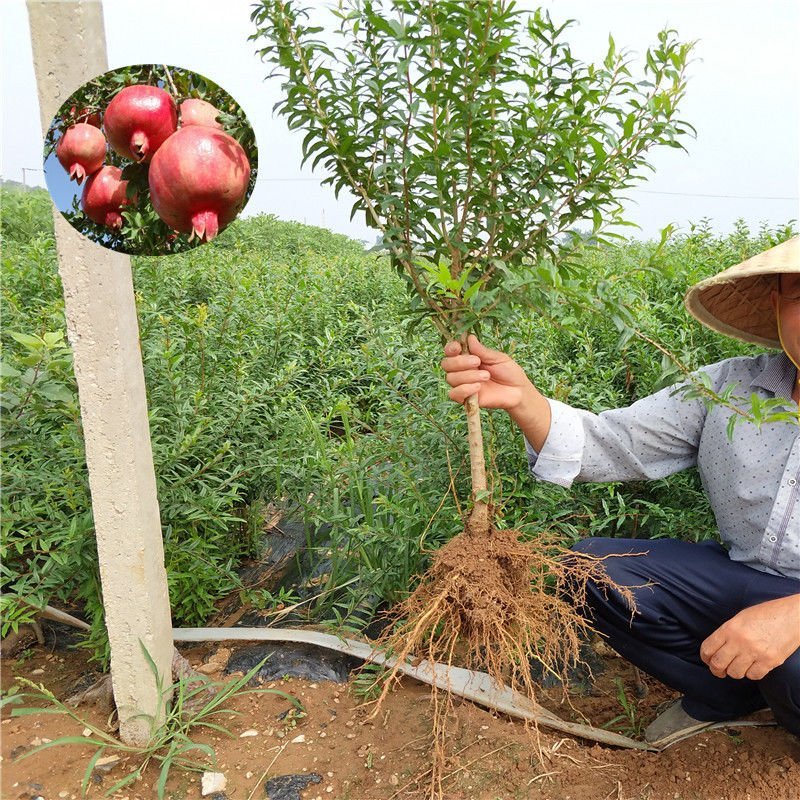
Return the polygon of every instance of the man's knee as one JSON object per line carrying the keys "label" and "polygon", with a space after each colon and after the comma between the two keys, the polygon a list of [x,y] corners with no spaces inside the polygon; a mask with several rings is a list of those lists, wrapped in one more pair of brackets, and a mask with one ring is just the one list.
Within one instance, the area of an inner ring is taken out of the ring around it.
{"label": "man's knee", "polygon": [[570,549],[575,552],[586,555],[598,556],[610,549],[615,540],[609,537],[589,537],[580,540],[573,544]]}
{"label": "man's knee", "polygon": [[[635,555],[628,557],[630,540],[601,537],[591,537],[577,542],[570,548],[576,560],[588,558],[598,563],[604,574],[603,579],[596,574],[594,579],[589,579],[584,582],[575,577],[571,600],[587,618],[593,618],[594,624],[602,631],[604,624],[601,619],[610,615],[624,617],[625,623],[630,624],[632,613],[630,594],[626,587],[641,585],[642,580],[624,563],[636,558]],[[580,575],[583,571],[579,568],[575,574]]]}
{"label": "man's knee", "polygon": [[640,586],[649,580],[646,567],[648,559],[644,558],[649,549],[647,541],[607,537],[589,537],[574,544],[570,549],[579,555],[599,560],[606,575],[612,583],[621,586]]}

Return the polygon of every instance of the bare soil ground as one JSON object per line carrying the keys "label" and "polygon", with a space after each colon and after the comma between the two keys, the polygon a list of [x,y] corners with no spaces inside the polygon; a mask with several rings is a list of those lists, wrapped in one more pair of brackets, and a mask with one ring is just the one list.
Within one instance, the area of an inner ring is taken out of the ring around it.
{"label": "bare soil ground", "polygon": [[[600,746],[542,729],[538,745],[524,725],[457,700],[450,723],[449,754],[443,792],[448,800],[497,800],[516,797],[538,800],[794,800],[800,799],[800,740],[777,728],[747,728],[718,730],[701,734],[658,754]],[[284,698],[271,694],[239,696],[229,703],[241,716],[219,720],[234,733],[232,739],[210,731],[199,731],[195,739],[210,744],[217,754],[217,769],[228,778],[224,796],[233,800],[265,799],[265,781],[276,776],[294,774],[319,776],[298,797],[349,800],[414,800],[428,796],[431,732],[430,688],[408,680],[388,696],[380,717],[368,722],[368,712],[348,685],[292,679],[275,681],[273,687],[300,699],[306,714],[282,716],[290,706]],[[18,757],[40,742],[81,733],[82,727],[57,714],[10,718],[6,708],[2,722],[2,798],[44,798],[81,798],[81,779],[94,750],[74,745],[57,746],[20,761]],[[586,717],[597,727],[622,714],[615,677],[620,680],[633,705],[632,714],[613,729],[636,735],[674,695],[664,687],[649,680],[647,698],[636,700],[631,667],[622,659],[606,655],[607,666],[589,696],[574,696],[563,704],[560,691],[549,703],[561,716],[577,720]],[[81,651],[53,651],[37,645],[3,663],[2,686],[5,691],[18,674],[44,684],[60,698],[68,696],[78,684],[91,682],[92,668]],[[176,770],[170,774],[166,796],[175,800],[201,798],[200,775]],[[137,762],[128,757],[106,772],[94,771],[88,796],[99,797]],[[155,797],[156,770],[150,767],[142,780],[113,796],[119,800],[148,800]],[[217,645],[192,647],[183,651],[193,665],[209,660]],[[92,706],[79,709],[83,717],[105,726],[108,712]]]}

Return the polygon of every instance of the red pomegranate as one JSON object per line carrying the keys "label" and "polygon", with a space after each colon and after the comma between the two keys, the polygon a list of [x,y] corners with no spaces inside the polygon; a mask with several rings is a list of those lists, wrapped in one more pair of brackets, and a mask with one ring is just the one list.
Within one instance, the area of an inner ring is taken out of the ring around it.
{"label": "red pomegranate", "polygon": [[244,150],[234,138],[220,131],[199,125],[192,125],[178,131],[165,142],[153,158],[149,170],[149,185],[152,204],[159,217],[169,226],[181,232],[191,234],[190,239],[196,236],[202,241],[210,241],[235,218],[245,197],[250,175],[250,165]]}
{"label": "red pomegranate", "polygon": [[97,223],[116,230],[120,229],[123,223],[121,212],[122,207],[133,201],[126,198],[126,191],[128,182],[121,179],[122,170],[114,166],[106,166],[90,176],[84,188],[81,201],[81,206],[85,214],[92,220]]}
{"label": "red pomegranate", "polygon": [[181,103],[179,108],[181,121],[182,126],[199,125],[222,130],[224,125],[216,121],[216,117],[220,114],[219,110],[211,104],[204,100],[198,99],[187,99]]}
{"label": "red pomegranate", "polygon": [[135,85],[124,88],[111,100],[104,114],[104,127],[111,147],[122,156],[140,162],[148,162],[162,144],[177,128],[177,110],[173,99],[166,91],[156,86],[142,85]]}
{"label": "red pomegranate", "polygon": [[56,155],[59,162],[69,174],[70,180],[76,180],[79,186],[86,176],[90,175],[102,167],[106,153],[106,138],[98,128],[86,123],[79,123],[68,128],[60,139],[56,147]]}
{"label": "red pomegranate", "polygon": [[101,117],[99,112],[91,112],[86,108],[82,108],[78,111],[75,106],[72,106],[69,113],[71,119],[77,122],[85,123],[100,128],[101,126]]}

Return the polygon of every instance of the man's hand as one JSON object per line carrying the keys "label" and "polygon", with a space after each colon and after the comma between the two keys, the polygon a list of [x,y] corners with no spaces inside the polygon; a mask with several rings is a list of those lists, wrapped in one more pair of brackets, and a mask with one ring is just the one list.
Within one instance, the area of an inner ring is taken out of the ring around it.
{"label": "man's hand", "polygon": [[722,625],[702,643],[699,655],[716,677],[723,678],[727,676],[736,679],[746,678],[757,681],[765,677],[771,670],[780,665],[800,647],[800,594],[761,603],[743,610]]}
{"label": "man's hand", "polygon": [[532,385],[520,366],[506,354],[483,346],[474,335],[470,335],[468,341],[470,353],[462,355],[461,345],[457,342],[448,342],[444,347],[445,357],[440,364],[446,373],[446,379],[452,388],[449,393],[450,398],[462,404],[471,394],[478,394],[479,405],[484,408],[490,408],[511,410],[521,404],[524,394],[532,389]]}
{"label": "man's hand", "polygon": [[449,398],[462,404],[469,396],[477,394],[479,406],[486,408],[505,409],[537,451],[541,450],[549,432],[551,419],[550,407],[546,399],[528,378],[522,368],[506,354],[483,346],[473,334],[468,339],[469,354],[462,354],[460,343],[452,341],[447,343],[444,348],[445,358],[440,362],[450,386]]}

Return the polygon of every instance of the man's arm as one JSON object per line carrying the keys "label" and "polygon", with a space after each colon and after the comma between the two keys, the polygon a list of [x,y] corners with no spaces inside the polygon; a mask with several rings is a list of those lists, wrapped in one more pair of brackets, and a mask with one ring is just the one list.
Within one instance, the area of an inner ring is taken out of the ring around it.
{"label": "man's arm", "polygon": [[542,395],[515,361],[505,354],[485,347],[473,336],[469,336],[469,354],[461,354],[461,345],[455,342],[447,343],[442,365],[451,388],[449,397],[462,404],[470,395],[477,394],[480,407],[504,409],[524,433],[533,477],[568,487],[576,480],[602,482],[661,478],[695,465],[698,445],[707,410],[700,400],[687,400],[670,388],[640,400],[628,407],[595,414],[577,409]]}
{"label": "man's arm", "polygon": [[757,681],[779,666],[800,647],[800,593],[761,603],[743,610],[722,625],[701,644],[700,654],[702,659],[716,677],[746,678]]}

